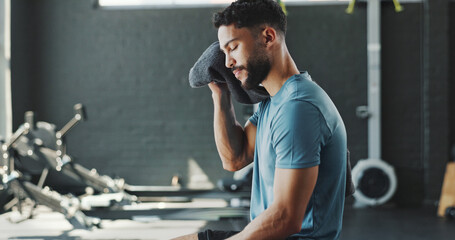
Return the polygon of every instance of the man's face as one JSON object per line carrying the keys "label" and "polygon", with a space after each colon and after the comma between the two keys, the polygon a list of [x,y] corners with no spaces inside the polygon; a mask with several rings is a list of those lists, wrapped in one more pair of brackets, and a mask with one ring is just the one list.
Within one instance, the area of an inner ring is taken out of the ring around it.
{"label": "man's face", "polygon": [[264,46],[261,41],[260,36],[254,36],[248,28],[237,28],[232,24],[228,26],[220,26],[218,33],[218,38],[220,43],[220,47],[226,55],[225,63],[227,68],[231,68],[236,78],[242,82],[242,87],[249,89],[257,87],[267,76],[271,68],[271,64]]}

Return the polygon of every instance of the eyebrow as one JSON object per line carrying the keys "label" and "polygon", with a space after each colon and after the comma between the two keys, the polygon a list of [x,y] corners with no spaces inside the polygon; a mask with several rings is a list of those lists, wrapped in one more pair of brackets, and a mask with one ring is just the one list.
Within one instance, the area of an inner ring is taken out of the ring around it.
{"label": "eyebrow", "polygon": [[229,44],[230,43],[236,40],[238,40],[238,38],[234,38],[230,40],[224,44],[223,48],[226,48]]}

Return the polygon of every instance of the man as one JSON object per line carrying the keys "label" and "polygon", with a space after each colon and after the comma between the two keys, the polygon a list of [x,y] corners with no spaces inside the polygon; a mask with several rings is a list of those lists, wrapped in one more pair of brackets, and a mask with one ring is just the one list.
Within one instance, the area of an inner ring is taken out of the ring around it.
{"label": "man", "polygon": [[214,104],[214,126],[216,146],[221,158],[224,169],[236,172],[254,161],[254,169],[251,202],[251,221],[240,233],[216,231],[208,231],[182,237],[183,239],[338,239],[341,231],[346,182],[346,131],[342,120],[335,106],[325,92],[312,81],[307,72],[300,73],[285,44],[286,18],[278,3],[268,0],[238,0],[221,12],[214,15],[214,24],[218,29],[218,37],[221,50],[226,54],[225,63],[246,90],[262,85],[271,96],[260,103],[258,109],[243,128],[236,120],[229,90],[225,84],[213,82],[209,84]]}

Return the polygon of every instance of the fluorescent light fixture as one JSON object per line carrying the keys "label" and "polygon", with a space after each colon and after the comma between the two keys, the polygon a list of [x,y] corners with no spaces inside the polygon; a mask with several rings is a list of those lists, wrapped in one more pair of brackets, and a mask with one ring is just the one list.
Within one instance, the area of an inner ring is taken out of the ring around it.
{"label": "fluorescent light fixture", "polygon": [[[234,1],[232,0],[98,0],[98,5],[103,8],[131,8],[135,9],[146,8],[152,8],[175,7],[199,7],[203,6],[208,7],[216,5],[227,5]],[[349,0],[292,0],[283,0],[284,4],[289,3],[293,5],[301,3],[305,4],[318,3],[345,3],[351,1]]]}
{"label": "fluorescent light fixture", "polygon": [[[98,0],[98,4],[101,8],[112,9],[133,9],[156,8],[182,8],[189,7],[187,8],[204,7],[213,7],[219,5],[228,5],[234,0]],[[287,5],[320,5],[347,4],[352,0],[281,0]],[[403,3],[421,2],[424,0],[399,0]],[[359,2],[365,2],[368,0],[359,0]]]}
{"label": "fluorescent light fixture", "polygon": [[226,5],[230,4],[233,0],[98,0],[98,5],[103,8],[152,8],[175,7],[192,7],[207,6],[207,7],[215,5]]}

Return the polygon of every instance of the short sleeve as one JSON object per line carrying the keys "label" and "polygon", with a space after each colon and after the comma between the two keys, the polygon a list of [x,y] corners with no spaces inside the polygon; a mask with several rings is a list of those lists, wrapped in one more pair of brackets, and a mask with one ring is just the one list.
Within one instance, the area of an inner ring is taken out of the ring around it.
{"label": "short sleeve", "polygon": [[254,113],[249,119],[249,120],[253,125],[257,126],[258,119],[259,115],[260,110],[261,112],[262,102],[258,104],[258,108],[257,109]]}
{"label": "short sleeve", "polygon": [[294,100],[284,104],[279,111],[271,125],[272,131],[272,141],[273,147],[276,153],[276,168],[306,168],[315,166],[320,164],[320,152],[327,134],[325,120],[319,110],[311,103],[303,101]]}

